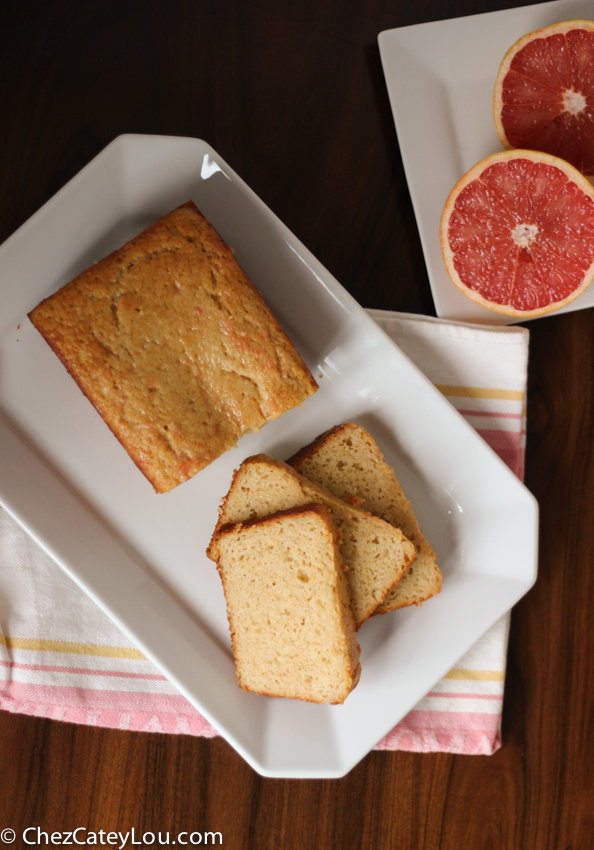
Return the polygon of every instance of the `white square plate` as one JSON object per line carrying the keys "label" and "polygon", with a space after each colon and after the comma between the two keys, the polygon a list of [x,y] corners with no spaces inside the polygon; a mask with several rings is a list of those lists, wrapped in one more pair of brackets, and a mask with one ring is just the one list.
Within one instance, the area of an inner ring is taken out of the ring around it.
{"label": "white square plate", "polygon": [[[0,248],[0,500],[18,521],[116,622],[259,773],[278,777],[339,777],[348,771],[392,728],[479,637],[528,590],[536,576],[537,509],[533,497],[439,393],[317,261],[208,145],[197,139],[130,135],[117,138]],[[303,405],[266,426],[169,494],[157,496],[26,317],[27,311],[77,273],[190,197],[224,237],[318,378],[320,390]],[[442,594],[422,607],[372,619],[359,632],[362,649],[362,679],[343,706],[321,706],[245,693],[237,686],[220,579],[205,551],[234,469],[248,455],[263,451],[283,460],[328,427],[343,421],[356,421],[370,429],[395,469],[437,554],[445,577]]]}
{"label": "white square plate", "polygon": [[[482,308],[463,296],[450,281],[443,262],[439,239],[440,218],[448,195],[459,179],[480,160],[502,150],[494,125],[492,105],[496,76],[505,53],[523,35],[561,20],[593,18],[592,0],[556,0],[548,3],[383,31],[378,37],[380,52],[406,176],[419,230],[437,315],[444,318],[493,324],[510,324],[520,320]],[[594,305],[594,284],[578,299],[552,315],[588,308]]]}

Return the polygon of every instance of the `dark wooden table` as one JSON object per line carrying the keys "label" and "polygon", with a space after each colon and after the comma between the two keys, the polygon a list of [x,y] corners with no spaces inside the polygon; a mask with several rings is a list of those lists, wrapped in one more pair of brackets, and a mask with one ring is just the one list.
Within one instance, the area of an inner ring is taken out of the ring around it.
{"label": "dark wooden table", "polygon": [[[372,752],[341,781],[285,781],[259,778],[224,741],[88,728],[0,712],[0,828],[39,825],[48,833],[85,826],[90,830],[220,830],[227,848],[410,848],[414,850],[590,850],[594,845],[594,520],[594,349],[594,311],[588,310],[532,322],[526,483],[539,500],[542,520],[539,579],[513,612],[501,751],[491,757]],[[383,29],[522,5],[511,0],[262,0],[255,2],[224,0],[6,1],[0,4],[0,242],[5,239],[117,135],[127,132],[199,137],[208,141],[363,306],[435,315],[380,63],[376,36]]]}

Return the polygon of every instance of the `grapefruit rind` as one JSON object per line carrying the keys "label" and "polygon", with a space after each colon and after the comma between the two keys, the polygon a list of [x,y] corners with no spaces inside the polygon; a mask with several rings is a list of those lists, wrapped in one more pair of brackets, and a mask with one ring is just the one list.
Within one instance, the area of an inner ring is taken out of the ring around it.
{"label": "grapefruit rind", "polygon": [[594,202],[594,187],[581,173],[567,162],[549,154],[530,150],[514,149],[494,154],[480,161],[461,178],[449,194],[444,207],[440,223],[440,243],[446,270],[452,282],[465,297],[488,310],[519,318],[534,318],[558,311],[572,302],[586,290],[594,277],[594,260],[584,273],[582,283],[570,295],[563,299],[533,310],[519,310],[509,305],[497,303],[486,299],[478,292],[470,288],[463,282],[454,265],[454,252],[451,247],[448,234],[449,222],[457,200],[464,188],[479,177],[489,167],[499,162],[506,162],[516,159],[527,159],[533,162],[541,162],[561,169],[570,181],[574,182]]}
{"label": "grapefruit rind", "polygon": [[578,29],[594,32],[594,21],[576,19],[557,23],[525,35],[513,44],[506,53],[500,66],[496,79],[493,98],[493,115],[496,132],[501,143],[505,150],[511,150],[515,148],[509,141],[502,120],[503,106],[503,83],[510,69],[511,64],[517,53],[529,43],[540,38],[547,38],[553,35],[565,33]]}

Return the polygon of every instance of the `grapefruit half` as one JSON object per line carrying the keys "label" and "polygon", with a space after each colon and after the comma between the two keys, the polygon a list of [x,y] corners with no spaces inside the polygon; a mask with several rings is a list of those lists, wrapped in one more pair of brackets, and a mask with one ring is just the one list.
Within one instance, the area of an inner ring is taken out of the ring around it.
{"label": "grapefruit half", "polygon": [[496,130],[504,149],[520,148],[543,151],[563,158],[587,176],[594,177],[594,21],[573,20],[559,23],[526,35],[512,46],[503,59],[496,79],[493,107]]}
{"label": "grapefruit half", "polygon": [[446,201],[440,224],[440,242],[445,265],[452,282],[468,298],[486,308],[512,316],[527,318],[543,315],[563,307],[581,295],[594,277],[594,188],[579,172],[565,161],[547,154],[526,150],[514,150],[495,154],[481,161],[459,180]]}

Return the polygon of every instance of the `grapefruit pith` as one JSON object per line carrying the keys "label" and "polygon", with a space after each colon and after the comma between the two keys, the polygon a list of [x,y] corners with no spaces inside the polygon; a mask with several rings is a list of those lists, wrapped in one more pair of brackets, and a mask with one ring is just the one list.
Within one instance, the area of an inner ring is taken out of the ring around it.
{"label": "grapefruit pith", "polygon": [[446,201],[440,224],[440,241],[445,264],[451,280],[465,296],[484,307],[501,313],[524,318],[539,316],[564,307],[584,292],[594,276],[594,188],[579,172],[563,160],[543,153],[525,150],[514,150],[495,154],[481,161],[459,180]]}
{"label": "grapefruit pith", "polygon": [[493,107],[496,130],[504,149],[519,148],[543,151],[563,158],[588,177],[594,177],[594,21],[573,20],[562,22],[528,34],[514,44],[504,57],[496,79]]}

